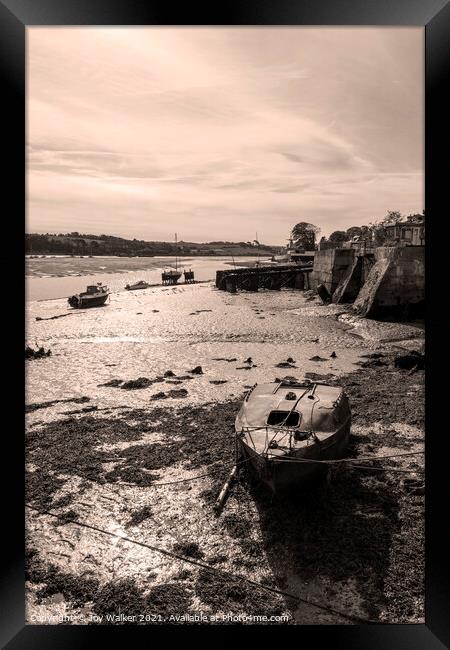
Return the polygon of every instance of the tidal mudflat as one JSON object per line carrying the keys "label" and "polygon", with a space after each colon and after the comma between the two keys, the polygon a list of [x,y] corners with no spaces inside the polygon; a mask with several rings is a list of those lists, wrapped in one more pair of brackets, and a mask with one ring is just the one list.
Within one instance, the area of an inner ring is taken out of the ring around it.
{"label": "tidal mudflat", "polygon": [[[424,333],[419,326],[358,320],[343,306],[323,306],[316,296],[292,291],[229,294],[217,291],[211,283],[113,293],[106,307],[68,312],[65,300],[30,301],[27,305],[27,342],[51,349],[51,356],[26,362],[27,440],[27,521],[27,621],[48,622],[64,613],[74,623],[104,623],[119,612],[145,617],[132,622],[180,622],[201,612],[211,622],[227,622],[226,613],[244,617],[266,616],[269,623],[352,623],[361,619],[392,622],[423,622],[423,456],[397,457],[379,463],[365,459],[360,468],[332,470],[328,481],[304,489],[291,500],[273,500],[242,473],[221,515],[216,517],[212,505],[234,461],[233,421],[245,392],[252,384],[285,376],[323,378],[346,386],[354,415],[349,456],[364,458],[423,450],[423,370],[395,368],[394,357],[403,349],[420,349]],[[243,578],[294,596],[296,600],[245,582]]]}

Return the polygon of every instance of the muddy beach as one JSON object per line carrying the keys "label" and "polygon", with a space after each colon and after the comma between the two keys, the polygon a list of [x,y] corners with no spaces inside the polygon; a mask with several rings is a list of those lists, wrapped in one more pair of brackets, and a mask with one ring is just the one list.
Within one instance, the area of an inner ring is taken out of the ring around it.
{"label": "muddy beach", "polygon": [[[365,620],[398,623],[423,623],[423,455],[401,456],[377,462],[369,458],[423,451],[423,369],[395,367],[395,358],[403,352],[422,348],[423,330],[416,324],[379,323],[358,319],[341,306],[323,306],[317,298],[296,292],[227,295],[208,284],[150,289],[133,296],[121,291],[112,295],[109,306],[75,314],[73,318],[51,318],[68,312],[64,300],[29,302],[27,308],[27,340],[52,350],[51,356],[27,362],[27,549],[27,621],[47,623],[64,614],[73,623],[108,623],[120,611],[130,617],[145,615],[132,623],[186,623],[202,612],[209,622],[228,623],[227,612],[240,617],[265,616],[270,624],[355,623]],[[365,459],[355,467],[335,467],[324,480],[290,499],[273,499],[242,470],[221,516],[214,516],[213,504],[234,462],[233,422],[248,386],[287,375],[308,376],[344,386],[350,398],[353,422],[349,457]]]}

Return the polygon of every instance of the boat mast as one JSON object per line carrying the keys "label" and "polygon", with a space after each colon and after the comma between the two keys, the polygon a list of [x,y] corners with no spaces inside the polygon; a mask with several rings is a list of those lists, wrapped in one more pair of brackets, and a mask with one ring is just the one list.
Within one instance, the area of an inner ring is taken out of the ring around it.
{"label": "boat mast", "polygon": [[178,260],[178,256],[177,239],[177,233],[175,233],[175,270],[177,271]]}

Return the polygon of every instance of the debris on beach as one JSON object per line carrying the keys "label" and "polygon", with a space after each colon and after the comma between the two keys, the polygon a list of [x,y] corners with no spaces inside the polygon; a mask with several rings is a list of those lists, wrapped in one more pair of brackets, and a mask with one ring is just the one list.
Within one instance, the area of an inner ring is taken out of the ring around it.
{"label": "debris on beach", "polygon": [[37,316],[35,319],[37,321],[41,321],[52,320],[65,317],[68,316],[74,315],[73,311],[68,313],[60,314],[61,315],[56,315],[49,317],[46,318]]}
{"label": "debris on beach", "polygon": [[121,379],[112,379],[102,384],[99,384],[98,387],[118,387],[125,382]]}
{"label": "debris on beach", "polygon": [[28,346],[25,349],[25,359],[31,360],[34,359],[39,359],[51,356],[52,353],[50,349],[46,350],[44,347],[40,347],[36,350]]}
{"label": "debris on beach", "polygon": [[218,358],[214,358],[211,360],[218,361],[235,362],[237,361],[237,358],[233,358],[217,357]]}
{"label": "debris on beach", "polygon": [[275,377],[274,381],[278,383],[283,382],[297,382],[297,377],[293,376],[285,376],[282,378]]}
{"label": "debris on beach", "polygon": [[85,403],[90,401],[89,397],[84,396],[82,397],[78,397],[62,399],[50,400],[45,402],[39,403],[33,403],[25,406],[25,412],[32,412],[39,409],[50,407],[56,404],[61,403]]}
{"label": "debris on beach", "polygon": [[198,374],[196,375],[204,374],[203,371],[202,366],[197,366],[188,372],[192,373],[190,374]]}
{"label": "debris on beach", "polygon": [[306,372],[304,376],[306,377],[304,378],[310,379],[313,381],[327,382],[325,383],[336,381],[337,378],[334,374],[330,373],[326,374],[322,374],[311,372]]}
{"label": "debris on beach", "polygon": [[181,389],[172,389],[167,392],[168,397],[177,398],[182,398],[187,397],[188,393],[187,389],[183,388],[179,388]]}
{"label": "debris on beach", "polygon": [[126,381],[121,379],[112,379],[104,383],[97,385],[100,387],[113,387],[128,390],[144,389],[147,388],[155,383],[159,383],[164,382],[164,377],[158,376],[152,380],[146,377],[139,377],[139,378]]}
{"label": "debris on beach", "polygon": [[168,396],[165,392],[161,391],[160,392],[153,394],[150,399],[152,400],[167,399],[168,397]]}
{"label": "debris on beach", "polygon": [[129,380],[123,383],[120,387],[122,389],[131,390],[147,388],[149,386],[154,382],[146,377],[141,377],[134,380]]}
{"label": "debris on beach", "polygon": [[188,393],[187,389],[181,388],[179,389],[172,389],[167,392],[161,391],[152,395],[150,399],[154,401],[156,400],[172,398],[182,398],[187,397]]}
{"label": "debris on beach", "polygon": [[171,370],[168,370],[164,373],[163,377],[175,377],[175,373]]}
{"label": "debris on beach", "polygon": [[208,382],[215,385],[219,385],[222,384],[227,383],[228,380],[211,380]]}
{"label": "debris on beach", "polygon": [[388,364],[380,359],[379,358],[375,358],[362,362],[356,362],[355,365],[359,365],[363,368],[370,368],[382,366],[387,366]]}
{"label": "debris on beach", "polygon": [[296,364],[295,366],[295,362],[290,356],[286,361],[277,363],[275,366],[275,367],[280,368],[297,368]]}

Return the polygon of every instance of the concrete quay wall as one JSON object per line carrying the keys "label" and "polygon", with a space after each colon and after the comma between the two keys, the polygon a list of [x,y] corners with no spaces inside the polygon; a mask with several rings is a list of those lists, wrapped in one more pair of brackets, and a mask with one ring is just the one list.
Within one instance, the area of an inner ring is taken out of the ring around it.
{"label": "concrete quay wall", "polygon": [[315,253],[313,270],[310,277],[310,287],[315,290],[319,284],[323,284],[331,295],[346,276],[353,265],[355,257],[355,253],[354,249],[328,249],[326,250],[320,250]]}
{"label": "concrete quay wall", "polygon": [[425,250],[423,246],[413,246],[409,247],[380,247],[375,250],[375,261],[368,274],[366,280],[353,304],[353,309],[361,315],[369,317],[379,317],[396,314],[408,316],[422,316],[424,311],[425,291]]}

